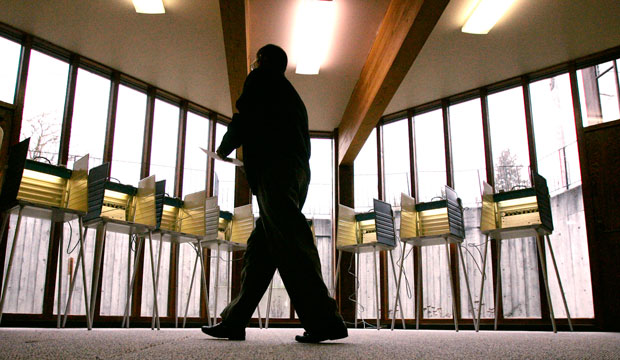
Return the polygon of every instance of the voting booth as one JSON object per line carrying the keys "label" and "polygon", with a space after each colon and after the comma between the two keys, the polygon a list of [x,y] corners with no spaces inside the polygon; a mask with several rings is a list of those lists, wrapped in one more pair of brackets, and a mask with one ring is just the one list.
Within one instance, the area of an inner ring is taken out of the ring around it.
{"label": "voting booth", "polygon": [[[89,155],[85,156],[74,163],[73,170],[58,166],[27,159],[30,139],[26,139],[10,148],[7,169],[0,196],[0,211],[4,211],[5,215],[0,232],[0,237],[4,236],[11,213],[17,210],[17,221],[7,267],[4,276],[0,301],[0,321],[1,321],[9,277],[11,273],[21,222],[23,216],[50,220],[54,222],[66,222],[78,219],[79,228],[79,258],[83,256],[83,245],[84,239],[82,221],[87,209],[88,179],[88,169]],[[57,306],[57,327],[61,327],[61,301]],[[58,272],[62,270],[62,260],[63,252],[59,251]],[[59,275],[58,296],[59,300],[63,277]],[[88,294],[84,287],[85,304],[88,312]],[[59,247],[63,249],[63,237],[61,232]],[[91,321],[87,318],[87,328],[91,330]],[[82,272],[85,280],[85,268],[82,261]],[[80,264],[75,267],[76,275]],[[72,286],[70,292],[74,291]]]}
{"label": "voting booth", "polygon": [[[458,324],[456,304],[457,296],[452,271],[450,252],[450,244],[456,244],[458,251],[457,256],[460,260],[464,272],[470,307],[474,309],[467,273],[463,258],[461,245],[465,237],[465,231],[462,204],[455,191],[450,186],[445,186],[445,198],[440,200],[421,203],[416,203],[414,198],[401,193],[401,216],[400,239],[403,244],[397,287],[397,297],[399,293],[404,264],[404,256],[406,252],[406,246],[410,244],[416,248],[418,255],[417,288],[422,288],[422,280],[421,247],[430,246],[445,245],[447,261],[447,269],[450,279],[455,329],[458,332]],[[417,290],[416,329],[419,329],[419,322],[422,306],[421,292]],[[396,311],[394,311],[392,322],[392,331],[394,328]],[[476,321],[473,326],[478,329]],[[394,305],[396,309],[396,297]]]}
{"label": "voting booth", "polygon": [[[355,254],[356,268],[356,278],[360,272],[359,267],[359,253],[373,252],[375,299],[377,306],[377,310],[380,306],[379,293],[379,282],[376,276],[377,270],[377,252],[384,250],[389,251],[392,267],[394,271],[394,264],[392,251],[396,244],[396,236],[394,228],[394,215],[390,204],[373,198],[373,209],[365,213],[357,213],[351,208],[343,205],[339,205],[336,241],[336,247],[339,252],[336,273],[336,278],[334,281],[334,290],[337,285],[341,262],[342,252],[350,252]],[[378,309],[377,313],[377,329],[380,329],[380,311]],[[355,320],[355,327],[357,327],[358,311],[356,301]],[[358,290],[356,285],[355,294],[356,300],[358,295]]]}
{"label": "voting booth", "polygon": [[[573,330],[571,319],[549,236],[553,231],[553,225],[550,196],[545,178],[532,170],[531,175],[532,187],[503,192],[495,193],[493,187],[485,182],[482,197],[482,205],[480,225],[481,232],[486,235],[483,260],[483,279],[486,271],[486,258],[489,239],[497,241],[497,262],[494,329],[497,330],[499,296],[501,285],[501,248],[502,240],[515,240],[534,236],[537,245],[539,262],[542,270],[553,331],[557,332],[552,303],[550,296],[545,255],[543,249],[545,239],[548,246],[566,313],[570,329]],[[480,320],[481,304],[478,306],[478,323]],[[480,291],[480,298],[482,297],[484,286],[483,282]]]}

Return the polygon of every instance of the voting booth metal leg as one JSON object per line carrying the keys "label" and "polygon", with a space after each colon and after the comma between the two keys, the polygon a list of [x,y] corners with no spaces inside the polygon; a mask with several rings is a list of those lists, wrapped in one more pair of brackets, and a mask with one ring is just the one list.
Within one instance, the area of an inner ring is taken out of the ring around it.
{"label": "voting booth metal leg", "polygon": [[[419,329],[420,318],[422,317],[422,311],[423,307],[421,294],[422,280],[422,264],[421,266],[422,259],[421,246],[416,246],[416,250],[418,255],[418,271],[417,278],[416,299],[417,297],[416,306],[416,330],[420,330]],[[415,261],[412,259],[413,263]]]}
{"label": "voting booth metal leg", "polygon": [[557,280],[559,285],[566,314],[570,330],[571,331],[573,331],[573,328],[571,320],[570,314],[565,296],[565,294],[559,274],[558,269],[556,262],[549,235],[545,235],[554,267]]}
{"label": "voting booth metal leg", "polygon": [[217,247],[216,269],[214,288],[214,308],[213,319],[212,323],[217,324],[217,319],[218,301],[219,285],[220,263],[220,245],[218,242]]}
{"label": "voting booth metal leg", "polygon": [[355,328],[357,328],[358,322],[359,299],[358,297],[359,291],[359,273],[360,269],[359,258],[359,249],[357,249],[355,255],[356,264],[355,279],[355,319],[354,317],[355,324]]}
{"label": "voting booth metal leg", "polygon": [[476,315],[475,311],[471,292],[468,278],[468,274],[467,269],[465,265],[464,258],[462,253],[462,249],[461,244],[457,244],[458,251],[458,255],[457,255],[460,260],[464,275],[468,296],[469,305],[472,313],[472,319],[474,327],[475,330],[478,331],[478,324],[476,319]]}
{"label": "voting booth metal leg", "polygon": [[543,277],[548,304],[551,321],[554,334],[558,332],[557,331],[554,314],[553,309],[548,283],[548,278],[547,274],[545,257],[544,253],[542,249],[542,245],[540,240],[540,236],[536,236],[536,240],[538,251],[540,265],[543,273]]}
{"label": "voting booth metal leg", "polygon": [[134,266],[131,282],[127,294],[126,298],[126,302],[122,327],[126,327],[129,328],[130,310],[129,311],[131,296],[132,298],[133,289],[135,282],[137,271],[137,260],[139,255],[141,254],[144,243],[144,238],[139,236],[138,248],[137,246],[136,252],[134,258],[134,263],[133,268]]}
{"label": "voting booth metal leg", "polygon": [[[399,294],[396,295],[396,299],[398,302],[398,306],[400,307],[402,323],[403,329],[405,329],[405,317],[401,299]],[[396,273],[392,250],[389,251],[390,256],[392,271],[394,279],[395,284],[397,280],[396,277]],[[395,321],[396,313],[397,309],[395,304],[393,310],[393,318]],[[393,329],[393,325],[391,329],[392,331]]]}
{"label": "voting booth metal leg", "polygon": [[379,292],[379,288],[377,272],[377,260],[376,262],[377,255],[376,246],[373,246],[373,259],[374,269],[373,273],[375,288],[376,313],[377,325],[377,330],[380,330],[380,307]]}
{"label": "voting booth metal leg", "polygon": [[339,275],[341,263],[342,255],[342,251],[340,250],[338,250],[338,257],[335,275],[334,275],[333,279],[332,296],[334,299],[336,295],[336,288],[338,284]]}
{"label": "voting booth metal leg", "polygon": [[[406,248],[406,241],[403,245],[401,255],[400,266],[398,278],[396,282],[397,285],[396,290],[396,296],[394,302],[394,307],[393,305],[394,310],[392,315],[391,330],[393,331],[394,330],[396,315],[396,310],[400,296],[400,288],[403,271],[404,263],[404,256]],[[402,308],[402,303],[401,306],[401,314],[403,314],[403,329],[405,328],[404,325],[404,316]]]}
{"label": "voting booth metal leg", "polygon": [[[4,276],[2,292],[0,299],[0,323],[2,318],[3,310],[4,303],[8,286],[8,281],[10,277],[10,272],[11,272],[15,249],[21,223],[22,216],[23,206],[20,205],[18,212],[18,217],[13,239],[13,242],[11,248],[8,262],[6,270]],[[7,218],[9,215],[7,211]]]}
{"label": "voting booth metal leg", "polygon": [[205,300],[208,326],[212,326],[211,318],[209,312],[209,295],[207,283],[206,278],[206,269],[204,264],[202,243],[202,240],[198,241],[199,259],[201,266],[201,275],[202,287]]}
{"label": "voting booth metal leg", "polygon": [[[79,226],[79,251],[76,262],[75,268],[72,275],[70,285],[69,283],[68,298],[65,307],[64,317],[62,323],[63,329],[66,325],[68,314],[71,305],[74,289],[76,278],[81,265],[82,273],[83,289],[85,305],[87,328],[88,330],[92,330],[92,325],[90,317],[90,303],[89,303],[86,279],[85,259],[84,248],[85,239],[87,232],[87,228],[84,229],[81,216],[78,218]],[[62,247],[61,245],[60,251],[62,251]]]}
{"label": "voting booth metal leg", "polygon": [[[164,237],[163,233],[160,237],[158,252],[158,258],[155,276],[154,284],[156,285],[157,289],[159,289],[159,283],[161,263],[161,259],[163,243],[163,235]],[[159,313],[156,319],[154,316],[152,319],[152,329],[156,324],[159,331],[160,329],[160,320]],[[157,293],[154,295],[157,296]]]}
{"label": "voting booth metal leg", "polygon": [[[91,304],[89,302],[87,287],[86,276],[86,269],[85,265],[86,261],[85,257],[84,248],[86,234],[87,232],[83,225],[82,218],[81,215],[78,219],[79,229],[79,254],[78,256],[82,258],[82,271],[83,291],[84,295],[85,307],[86,314],[90,313]],[[87,316],[87,329],[92,331],[92,322],[91,318]]]}
{"label": "voting booth metal leg", "polygon": [[455,327],[455,331],[458,332],[458,326],[457,301],[455,287],[454,280],[451,269],[452,269],[450,257],[450,250],[448,241],[446,240],[445,247],[446,251],[448,270],[451,287],[452,300],[453,316]]}
{"label": "voting booth metal leg", "polygon": [[61,321],[62,315],[61,311],[62,301],[62,280],[63,276],[62,269],[64,250],[63,252],[64,234],[64,229],[61,229],[59,239],[59,246],[57,270],[58,274],[57,291],[57,329],[61,328]]}
{"label": "voting booth metal leg", "polygon": [[[486,235],[485,242],[483,257],[482,268],[482,273],[480,291],[479,301],[477,314],[478,318],[477,319],[478,329],[475,330],[479,332],[479,327],[481,319],[481,312],[483,297],[484,284],[485,282],[486,268],[487,254],[489,239],[489,235]],[[475,313],[474,316],[476,316]]]}
{"label": "voting booth metal leg", "polygon": [[263,328],[260,309],[260,303],[257,307],[258,319],[259,325],[259,329],[262,329]]}
{"label": "voting booth metal leg", "polygon": [[101,243],[95,243],[96,250],[96,254],[94,259],[93,278],[93,283],[91,287],[91,298],[90,315],[89,313],[91,325],[93,322],[96,302],[98,287],[100,272],[103,261],[103,250],[104,244],[106,240],[107,227],[107,223],[104,223],[102,231],[103,235]]}
{"label": "voting booth metal leg", "polygon": [[271,302],[273,287],[273,278],[272,278],[269,289],[268,294],[267,305],[265,323],[265,329],[268,329],[269,325],[270,312]]}
{"label": "voting booth metal leg", "polygon": [[498,319],[499,313],[498,315],[499,302],[501,301],[500,296],[500,292],[502,284],[501,279],[501,239],[497,239],[497,258],[496,281],[496,290],[495,294],[494,313],[495,316],[494,321],[494,330],[497,330],[498,323]]}
{"label": "voting booth metal leg", "polygon": [[[153,317],[156,319],[158,326],[159,325],[159,317],[158,308],[157,293],[158,293],[155,273],[155,269],[153,253],[153,245],[152,234],[150,230],[148,234],[149,238],[150,259],[151,261],[151,271],[153,287],[153,297],[154,295],[153,304],[154,302],[153,309]],[[157,328],[157,330],[160,330],[159,326]],[[154,328],[152,325],[152,330]]]}
{"label": "voting booth metal leg", "polygon": [[189,288],[187,300],[185,308],[182,327],[185,328],[186,324],[187,317],[189,305],[190,304],[191,296],[192,291],[195,278],[196,270],[200,255],[200,254],[197,249],[196,252],[196,256],[193,268],[192,275]]}

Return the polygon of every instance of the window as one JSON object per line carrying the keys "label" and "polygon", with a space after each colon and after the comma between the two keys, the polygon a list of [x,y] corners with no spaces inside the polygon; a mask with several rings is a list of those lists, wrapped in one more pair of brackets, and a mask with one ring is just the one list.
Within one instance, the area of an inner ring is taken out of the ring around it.
{"label": "window", "polygon": [[[200,304],[202,284],[200,260],[196,257],[197,253],[197,248],[189,244],[180,244],[179,249],[179,265],[178,269],[179,273],[177,287],[178,291],[177,304],[177,313],[180,318],[184,316],[187,307],[187,317],[200,317]],[[190,284],[192,287],[192,294],[189,293]],[[188,299],[189,295],[189,305],[187,305]],[[194,276],[193,283],[192,282],[192,276]],[[195,273],[192,275],[192,269]]]}
{"label": "window", "polygon": [[[374,128],[358,155],[354,161],[354,195],[355,209],[357,213],[370,211],[373,207],[373,199],[378,198],[377,143],[376,131]],[[357,310],[359,319],[369,319],[376,318],[376,302],[373,269],[374,269],[373,252],[368,253],[363,253],[359,255],[359,266],[360,272],[357,279],[358,293],[358,297]],[[356,264],[343,264],[341,266],[347,268]],[[350,294],[342,294],[343,297],[349,297]],[[355,272],[352,267],[350,271]],[[379,275],[376,279],[380,279]]]}
{"label": "window", "polygon": [[206,180],[208,159],[206,155],[200,148],[209,149],[209,131],[210,123],[209,119],[188,111],[187,116],[184,163],[183,184],[183,194],[185,195],[196,192],[206,190]]}
{"label": "window", "polygon": [[[183,196],[206,189],[206,175],[208,158],[200,148],[208,149],[210,120],[192,112],[188,112],[187,116],[183,181]],[[200,261],[196,262],[197,249],[189,244],[179,246],[179,274],[184,274],[178,278],[177,290],[178,294],[177,306],[179,317],[184,316],[187,308],[188,317],[200,317],[200,304],[202,283]],[[195,276],[191,295],[188,293],[193,269]],[[187,305],[189,295],[189,305]]]}
{"label": "window", "polygon": [[[457,264],[459,268],[461,314],[462,318],[471,318],[478,310],[482,272],[482,260],[484,249],[485,238],[480,231],[480,225],[482,182],[486,180],[486,172],[484,142],[482,124],[481,104],[480,99],[474,99],[459,104],[451,105],[449,109],[452,149],[452,158],[455,190],[463,203],[466,237],[462,245],[463,260],[467,269],[468,279],[474,306],[474,313],[470,307],[464,274],[461,263]],[[492,318],[494,314],[494,300],[492,278],[486,275],[482,306],[482,318]],[[491,261],[487,261],[486,271],[488,275],[492,273]],[[490,256],[489,249],[486,256]]]}
{"label": "window", "polygon": [[[391,265],[391,259],[388,259],[389,307],[389,315],[391,319],[393,310],[401,258],[402,244],[400,240],[400,207],[401,193],[411,194],[411,185],[408,119],[402,119],[383,126],[383,154],[386,201],[391,204],[394,212],[397,241],[396,246],[392,253],[394,264],[395,275]],[[404,265],[400,289],[400,296],[405,318],[415,318],[415,301],[413,287],[413,253],[408,251],[403,261]],[[397,317],[401,317],[400,305],[398,305]]]}
{"label": "window", "polygon": [[32,49],[27,82],[20,141],[30,137],[30,146],[27,158],[57,164],[60,145],[60,139],[63,119],[65,100],[68,78],[69,64],[63,61]]}
{"label": "window", "polygon": [[150,175],[156,175],[156,181],[166,180],[166,193],[172,196],[174,195],[176,160],[177,156],[177,145],[179,121],[179,107],[171,104],[156,98],[153,125],[153,129],[150,164]]}
{"label": "window", "polygon": [[[214,172],[214,195],[218,197],[218,202],[220,209],[232,212],[234,209],[234,198],[235,176],[235,166],[221,161],[215,161]],[[228,128],[224,125],[218,123],[216,127],[216,149],[220,144],[225,133]],[[228,156],[233,158],[236,157],[236,149]]]}
{"label": "window", "polygon": [[446,181],[444,134],[442,111],[439,109],[418,115],[413,118],[416,154],[417,182],[418,187],[417,192],[416,202],[426,202],[441,199]]}
{"label": "window", "polygon": [[[123,316],[125,310],[127,293],[133,272],[133,266],[138,244],[135,238],[129,238],[127,234],[116,233],[108,231],[106,234],[104,255],[102,271],[101,296],[100,315],[107,316]],[[143,249],[143,253],[149,250],[144,244]],[[145,267],[145,272],[149,270]],[[129,308],[131,312],[131,302]]]}
{"label": "window", "polygon": [[[550,236],[571,317],[590,318],[594,316],[592,300],[592,291],[585,219],[576,133],[569,74],[563,74],[555,77],[538,81],[530,84],[530,88],[538,167],[538,171],[546,180],[550,191],[554,231]],[[566,317],[565,312],[550,253],[547,247],[547,269],[555,317]]]}
{"label": "window", "polygon": [[[525,114],[522,87],[517,87],[488,96],[489,119],[495,175],[495,192],[508,191],[531,186],[529,174],[529,154],[525,120]],[[501,253],[502,299],[504,318],[529,318],[540,317],[540,301],[537,252],[536,242],[534,238],[502,240]]]}
{"label": "window", "polygon": [[120,182],[128,185],[137,186],[140,179],[140,172],[145,124],[146,108],[146,102],[147,98],[146,94],[123,85],[119,85],[119,91],[114,136],[113,157],[111,167],[111,177]]}
{"label": "window", "polygon": [[311,180],[308,193],[304,207],[303,212],[306,218],[313,221],[315,239],[321,262],[321,266],[323,279],[331,294],[333,290],[333,253],[332,230],[332,217],[334,200],[333,185],[333,174],[334,170],[333,159],[333,139],[327,139],[311,138],[311,156],[310,160]]}
{"label": "window", "polygon": [[[444,134],[443,118],[441,108],[420,115],[416,115],[413,120],[415,140],[418,194],[415,202],[427,202],[441,199],[445,190],[446,178]],[[452,302],[445,246],[427,246],[421,248],[422,260],[422,288],[423,318],[450,318],[452,314]]]}
{"label": "window", "polygon": [[72,122],[71,125],[71,134],[67,167],[71,168],[74,161],[89,153],[89,166],[90,168],[100,165],[102,161],[107,123],[108,108],[110,87],[110,80],[102,77],[84,69],[79,68],[78,72]]}
{"label": "window", "polygon": [[616,60],[603,63],[577,71],[578,84],[580,92],[581,109],[584,127],[620,119],[620,83],[618,67],[620,60]]}
{"label": "window", "polygon": [[[158,313],[160,317],[168,316],[168,284],[169,276],[171,243],[166,241],[162,242],[160,236],[154,236],[152,244],[152,254],[156,283],[157,281],[157,291]],[[148,236],[144,241],[144,264],[143,271],[141,316],[152,316],[154,313],[154,308],[153,285],[151,263],[151,251]],[[161,248],[161,254],[158,252]]]}
{"label": "window", "polygon": [[[218,252],[217,249],[212,249],[210,253],[210,283],[209,310],[212,316],[219,316],[219,312],[228,304],[230,297],[231,261],[233,261],[231,253],[223,249]],[[220,161],[215,161],[214,172],[214,195],[218,197],[218,203],[221,210],[234,212],[235,167],[234,165]],[[226,125],[216,124],[216,149],[220,144],[227,129]],[[215,283],[218,257],[219,259],[219,279],[217,292],[218,296],[217,303],[217,312],[215,312]],[[229,155],[229,157],[236,157],[236,150]]]}
{"label": "window", "polygon": [[378,198],[378,181],[377,158],[377,144],[376,131],[374,128],[354,161],[354,202],[356,212],[365,212],[373,209],[373,199]]}
{"label": "window", "polygon": [[[43,309],[43,303],[49,244],[51,221],[28,217],[22,217],[10,276],[8,282],[3,313],[18,313],[41,314]],[[14,212],[10,217],[6,249],[7,249],[4,266],[4,274],[6,274],[10,250],[12,246],[18,215]]]}
{"label": "window", "polygon": [[[79,244],[79,227],[77,219],[63,224],[63,247],[59,249],[59,263],[61,255],[62,257],[60,276],[62,276],[61,297],[61,314],[64,314],[69,294],[70,282],[73,277],[74,271],[78,265],[77,260],[80,251]],[[85,266],[86,270],[86,278],[89,302],[91,296],[90,289],[92,289],[92,277],[96,238],[96,230],[90,229],[86,234],[84,241],[84,254],[86,258]],[[84,300],[84,289],[81,263],[76,274],[74,289],[68,314],[75,315],[86,315],[86,310]],[[57,315],[58,295],[58,286],[59,280],[57,275],[56,282],[53,313]]]}
{"label": "window", "polygon": [[20,44],[7,39],[0,36],[0,51],[3,55],[0,59],[0,101],[1,101],[13,104],[15,95],[17,78],[20,58],[22,48]]}

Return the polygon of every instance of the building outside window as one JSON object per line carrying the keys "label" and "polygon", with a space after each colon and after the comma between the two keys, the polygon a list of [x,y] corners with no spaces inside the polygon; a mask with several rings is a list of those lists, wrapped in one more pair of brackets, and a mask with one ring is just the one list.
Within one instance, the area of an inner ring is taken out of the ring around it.
{"label": "building outside window", "polygon": [[[577,142],[569,75],[563,74],[554,77],[541,80],[530,84],[531,100],[538,168],[539,173],[546,179],[550,192],[554,230],[550,237],[571,317],[588,318],[594,317],[588,248]],[[566,317],[559,287],[556,278],[548,246],[546,254],[548,276],[554,313],[556,317]]]}
{"label": "building outside window", "polygon": [[[452,164],[454,175],[454,188],[463,204],[466,238],[461,246],[468,277],[474,307],[473,312],[470,307],[464,274],[460,261],[458,265],[459,269],[461,316],[465,318],[472,318],[474,313],[477,315],[482,279],[482,260],[484,249],[485,238],[480,231],[481,202],[482,184],[486,179],[486,172],[484,142],[482,124],[481,102],[479,98],[452,105],[449,108],[452,149]],[[481,310],[482,318],[492,318],[494,314],[494,303],[492,277],[486,275]],[[492,274],[491,261],[487,261],[486,269],[486,274]],[[487,252],[487,260],[491,254],[489,245]]]}
{"label": "building outside window", "polygon": [[[523,97],[523,91],[521,87],[516,87],[511,89],[492,94],[488,96],[489,119],[495,178],[495,192],[508,191],[531,186],[529,174],[529,154],[525,118],[525,111]],[[535,238],[513,239],[502,241],[501,254],[501,274],[503,315],[507,318],[537,318],[541,317],[537,250]]]}
{"label": "building outside window", "polygon": [[[427,202],[439,200],[445,197],[446,174],[443,117],[441,108],[418,115],[413,118],[414,129],[417,179],[417,195],[416,202]],[[450,285],[445,246],[426,246],[421,248],[422,260],[422,310],[424,318],[452,318],[452,294],[450,290]]]}
{"label": "building outside window", "polygon": [[582,69],[578,70],[577,74],[583,123],[584,127],[620,119],[620,81],[618,68],[620,60],[613,60]]}

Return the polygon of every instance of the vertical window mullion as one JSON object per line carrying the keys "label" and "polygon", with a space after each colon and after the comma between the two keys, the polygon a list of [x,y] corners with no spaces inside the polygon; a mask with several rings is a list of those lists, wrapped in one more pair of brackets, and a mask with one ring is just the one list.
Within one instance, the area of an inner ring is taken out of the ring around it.
{"label": "vertical window mullion", "polygon": [[527,76],[521,76],[521,85],[523,92],[524,104],[526,127],[528,144],[530,167],[531,171],[538,172],[538,168],[536,152],[535,137],[533,125],[532,115],[531,96],[529,86],[529,80]]}
{"label": "vertical window mullion", "polygon": [[23,116],[27,81],[33,40],[32,36],[26,35],[23,42],[23,46],[20,59],[17,82],[17,89],[14,103],[16,107],[15,117],[10,138],[10,145],[17,144],[19,141]]}
{"label": "vertical window mullion", "polygon": [[109,97],[107,121],[105,139],[102,163],[107,163],[112,161],[113,152],[114,136],[119,93],[120,77],[120,73],[117,71],[113,71],[111,78],[111,84]]}
{"label": "vertical window mullion", "polygon": [[74,106],[78,72],[80,59],[78,55],[71,54],[70,65],[68,77],[67,91],[65,99],[65,103],[62,127],[59,146],[59,152],[58,165],[67,165],[69,152],[69,147]]}
{"label": "vertical window mullion", "polygon": [[140,179],[142,179],[149,176],[150,170],[151,153],[152,145],[153,126],[155,105],[156,95],[156,90],[153,86],[149,86],[147,92],[147,106],[145,118],[145,123],[143,145],[142,161],[141,166],[140,175]]}
{"label": "vertical window mullion", "polygon": [[180,105],[179,119],[178,130],[177,149],[177,153],[175,175],[175,179],[174,196],[178,197],[182,197],[183,185],[184,170],[185,150],[185,142],[187,123],[188,107],[188,103],[184,99]]}

